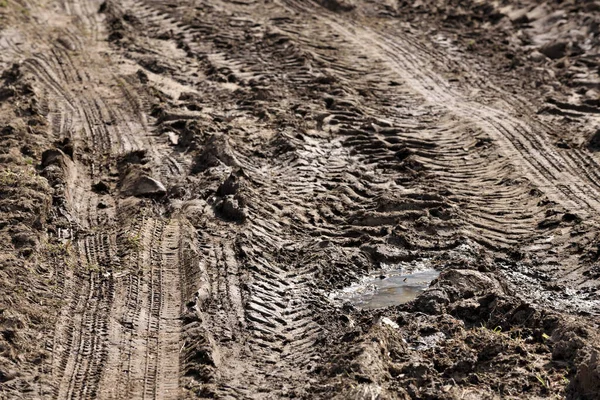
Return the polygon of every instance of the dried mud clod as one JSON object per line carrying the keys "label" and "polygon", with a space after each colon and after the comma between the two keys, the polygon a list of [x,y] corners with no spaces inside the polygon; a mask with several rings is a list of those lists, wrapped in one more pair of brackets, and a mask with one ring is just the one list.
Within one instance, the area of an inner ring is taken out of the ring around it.
{"label": "dried mud clod", "polygon": [[588,141],[588,142],[587,146],[590,150],[595,152],[600,151],[600,129],[597,129],[591,136]]}
{"label": "dried mud clod", "polygon": [[225,181],[218,187],[214,201],[213,207],[217,215],[228,221],[234,221],[239,223],[243,223],[247,219],[248,215],[245,196],[245,185],[243,175],[244,175],[243,170],[238,170],[237,172],[231,173]]}
{"label": "dried mud clod", "polygon": [[212,136],[203,147],[196,159],[191,173],[196,173],[203,172],[210,168],[216,167],[222,165],[230,167],[239,167],[239,163],[236,158],[230,145],[226,135],[222,134],[218,134]]}
{"label": "dried mud clod", "polygon": [[356,4],[354,0],[319,0],[320,4],[324,7],[332,11],[337,12],[348,12],[353,10],[356,8]]}

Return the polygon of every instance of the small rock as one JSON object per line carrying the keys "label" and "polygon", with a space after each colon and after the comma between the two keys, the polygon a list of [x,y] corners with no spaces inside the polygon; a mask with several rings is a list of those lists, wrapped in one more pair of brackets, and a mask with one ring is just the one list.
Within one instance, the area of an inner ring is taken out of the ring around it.
{"label": "small rock", "polygon": [[175,146],[178,145],[179,141],[179,137],[176,133],[169,131],[167,134],[170,144]]}
{"label": "small rock", "polygon": [[527,16],[527,9],[518,9],[520,10],[515,10],[508,13],[508,17],[511,21],[512,23],[519,24],[524,24],[529,22],[529,18]]}
{"label": "small rock", "polygon": [[386,325],[391,327],[395,329],[399,329],[399,325],[398,324],[387,317],[383,317],[380,321],[382,325]]}
{"label": "small rock", "polygon": [[538,63],[543,61],[547,58],[541,52],[537,51],[533,51],[529,56],[529,59],[534,62]]}
{"label": "small rock", "polygon": [[62,36],[57,39],[57,42],[61,45],[66,49],[71,51],[75,51],[76,49],[76,47],[70,39],[71,38],[69,38],[65,36]]}
{"label": "small rock", "polygon": [[556,42],[551,42],[544,45],[538,50],[546,56],[551,59],[557,59],[562,58],[567,55],[569,44],[567,41],[554,41]]}
{"label": "small rock", "polygon": [[134,196],[161,196],[166,194],[166,189],[162,183],[148,176],[143,175],[136,179],[131,185],[128,189],[127,192]]}

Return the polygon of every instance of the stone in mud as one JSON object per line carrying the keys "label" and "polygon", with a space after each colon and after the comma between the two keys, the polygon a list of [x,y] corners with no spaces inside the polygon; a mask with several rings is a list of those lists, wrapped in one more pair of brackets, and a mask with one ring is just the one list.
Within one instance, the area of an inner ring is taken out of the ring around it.
{"label": "stone in mud", "polygon": [[557,59],[565,57],[567,54],[569,43],[566,41],[554,41],[556,42],[551,42],[544,45],[538,50],[546,56],[551,59]]}
{"label": "stone in mud", "polygon": [[129,196],[144,197],[164,196],[167,191],[163,184],[157,180],[151,177],[145,172],[141,170],[131,169],[125,176],[122,181],[121,188],[122,193]]}
{"label": "stone in mud", "polygon": [[136,180],[131,189],[131,194],[135,196],[161,196],[166,194],[166,189],[162,183],[148,176],[141,176]]}
{"label": "stone in mud", "polygon": [[538,51],[534,51],[529,55],[529,59],[534,62],[538,63],[543,61],[547,59],[546,58],[545,55]]}
{"label": "stone in mud", "polygon": [[167,132],[167,134],[169,141],[169,143],[174,146],[177,146],[179,142],[179,136],[175,133],[171,131]]}

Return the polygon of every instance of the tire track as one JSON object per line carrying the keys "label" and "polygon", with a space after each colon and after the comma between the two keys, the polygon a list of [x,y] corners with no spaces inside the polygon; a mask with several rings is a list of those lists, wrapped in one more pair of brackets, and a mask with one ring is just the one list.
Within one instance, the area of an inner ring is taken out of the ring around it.
{"label": "tire track", "polygon": [[[132,239],[128,234],[114,233],[132,211],[115,196],[99,195],[91,191],[91,184],[105,177],[110,166],[105,163],[119,154],[148,147],[155,150],[156,164],[162,163],[163,153],[150,137],[146,118],[126,81],[118,77],[113,61],[108,61],[108,48],[99,39],[106,35],[97,22],[100,2],[64,2],[63,10],[69,18],[56,11],[50,13],[56,17],[31,29],[40,46],[36,54],[24,55],[26,70],[36,78],[36,88],[48,93],[53,130],[51,134],[59,140],[67,136],[78,146],[72,158],[76,169],[66,184],[72,196],[67,202],[75,222],[69,235],[77,245],[77,269],[65,273],[65,304],[58,317],[51,361],[54,399],[124,398],[177,398],[179,383],[180,314],[181,298],[179,285],[178,222],[154,224],[153,232],[148,235],[146,226],[140,226],[141,234],[152,237],[152,247],[141,249],[142,258],[121,262],[121,251],[126,253]],[[125,308],[125,317],[131,320],[132,325],[123,325],[113,317]],[[147,260],[147,264],[130,271],[129,262]],[[64,24],[71,17],[78,21],[67,29]],[[106,375],[115,374],[115,382],[106,382]],[[172,160],[175,170],[181,174],[181,167]],[[90,149],[93,158],[86,158],[86,148]],[[110,206],[108,210],[100,209],[100,203]],[[101,232],[90,237],[89,230]],[[31,12],[38,12],[35,5]]]}
{"label": "tire track", "polygon": [[[433,167],[434,174],[444,177],[437,182],[457,193],[466,193],[474,191],[491,200],[493,205],[488,202],[482,202],[483,208],[478,207],[479,212],[485,212],[488,217],[483,219],[483,225],[481,219],[473,216],[471,212],[462,215],[466,220],[475,225],[474,229],[465,229],[463,233],[487,247],[494,249],[509,247],[524,239],[515,234],[511,239],[502,237],[507,235],[511,236],[510,232],[523,232],[530,231],[536,227],[538,221],[543,218],[543,210],[539,207],[532,207],[535,211],[527,224],[522,216],[515,215],[515,218],[507,220],[508,225],[515,224],[515,229],[508,231],[504,228],[495,227],[490,218],[500,210],[501,214],[507,210],[506,205],[524,203],[533,204],[537,199],[529,194],[532,188],[539,188],[548,193],[551,198],[559,193],[567,210],[572,209],[586,209],[591,212],[590,206],[594,203],[593,197],[579,196],[590,188],[583,189],[585,183],[574,184],[569,186],[560,185],[548,188],[548,181],[540,182],[534,177],[529,177],[530,182],[523,179],[523,166],[521,162],[515,163],[515,157],[509,156],[500,161],[505,166],[500,169],[507,172],[497,182],[520,182],[518,191],[511,190],[504,198],[490,198],[488,194],[496,191],[497,186],[492,184],[490,177],[497,177],[497,170],[491,166],[487,157],[480,157],[468,150],[470,139],[465,142],[465,138],[455,137],[449,141],[444,138],[445,134],[431,124],[440,114],[453,122],[449,123],[443,120],[439,122],[449,127],[448,132],[456,137],[456,122],[452,121],[456,116],[451,109],[450,118],[447,106],[452,106],[457,101],[449,96],[455,96],[454,89],[446,84],[442,85],[440,77],[429,78],[431,68],[422,62],[414,67],[410,60],[419,52],[412,47],[408,50],[388,47],[387,54],[398,62],[398,56],[407,53],[407,61],[403,61],[402,67],[395,70],[393,65],[387,63],[382,57],[381,53],[375,53],[372,48],[368,48],[361,43],[362,35],[366,35],[361,29],[370,29],[361,27],[362,21],[356,27],[339,29],[339,25],[343,25],[344,18],[337,15],[334,20],[326,22],[317,30],[322,37],[330,36],[331,41],[339,53],[350,54],[354,59],[352,71],[360,70],[360,66],[365,64],[365,57],[371,63],[375,60],[384,60],[377,67],[363,74],[369,76],[379,76],[379,81],[375,81],[362,77],[352,84],[353,88],[360,87],[367,80],[374,86],[382,89],[377,91],[387,100],[392,95],[395,102],[413,104],[417,109],[423,110],[416,113],[408,112],[408,114],[427,116],[424,120],[431,119],[428,115],[433,117],[432,121],[427,121],[425,130],[420,130],[419,134],[429,137],[436,142],[437,146],[430,151],[426,151],[408,146],[414,157],[427,167]],[[473,129],[485,139],[489,134],[489,129],[497,129],[514,138],[516,128],[526,140],[538,140],[529,139],[532,135],[524,132],[522,127],[516,122],[511,121],[512,127],[508,132],[495,121],[508,119],[496,112],[494,121],[490,122],[474,123],[472,118],[479,114],[471,101],[470,109],[459,116],[469,129]],[[549,153],[551,158],[536,165],[543,171],[545,167],[548,171],[553,170],[552,174],[545,174],[551,179],[559,175],[560,169],[555,153],[544,144]],[[390,107],[378,110],[379,115],[383,114],[392,126],[401,126],[405,123],[398,115],[398,110],[402,114],[406,114],[406,109],[394,110]],[[314,42],[310,32],[303,33],[303,28],[297,25],[292,24],[284,30],[298,40],[307,43]],[[455,160],[449,159],[449,153],[461,152],[463,158],[479,158],[482,168],[478,170],[459,167],[466,162],[458,155]],[[429,104],[415,104],[414,95],[415,91],[427,99],[419,90],[425,91],[432,90],[433,85],[438,85],[440,93],[435,92],[435,97],[429,97]],[[314,9],[307,9],[304,3],[293,3],[291,8],[304,14],[313,14]],[[394,79],[409,83],[407,85],[390,87],[383,89],[381,82],[393,82]],[[504,145],[497,147],[498,143],[504,143],[492,134],[493,146],[502,153],[506,153]],[[372,129],[368,132],[363,132],[366,141],[376,148],[375,140],[368,137],[374,133]],[[515,148],[527,155],[528,150],[527,145],[519,142]],[[403,129],[398,137],[405,141],[410,131]],[[324,12],[316,16],[316,21],[323,19],[329,12],[318,9]],[[351,52],[356,53],[356,49],[364,49],[364,54],[358,57]],[[427,74],[423,77],[410,75],[405,71],[412,71],[416,74]],[[392,34],[390,33],[381,40],[386,44]],[[318,59],[325,60],[334,58],[314,55]],[[442,135],[430,136],[430,132],[440,132]],[[396,38],[411,37],[404,34],[398,34]],[[474,185],[477,181],[485,183],[485,190],[480,184]],[[460,202],[456,206],[464,207],[467,203]],[[416,91],[410,85],[421,85]],[[480,235],[489,236],[487,240]],[[537,141],[533,146],[540,146]],[[338,55],[337,60],[342,60]],[[346,78],[352,75],[346,74]],[[538,156],[534,153],[534,159]],[[474,195],[471,199],[477,199]],[[534,170],[533,174],[539,173]]]}
{"label": "tire track", "polygon": [[[329,333],[319,314],[330,306],[318,285],[332,269],[340,278],[326,287],[349,283],[378,267],[441,252],[471,241],[501,252],[541,238],[533,230],[549,209],[532,190],[540,188],[567,209],[583,209],[595,214],[599,205],[594,172],[563,185],[554,182],[574,178],[579,166],[592,163],[577,153],[569,158],[551,149],[542,125],[516,114],[516,106],[507,99],[506,110],[467,97],[468,87],[454,87],[426,66],[429,59],[444,60],[440,55],[414,42],[361,21],[355,27],[344,17],[314,11],[314,3],[286,2],[241,4],[221,1],[174,4],[148,0],[108,1],[105,21],[98,15],[99,1],[63,1],[61,14],[72,16],[74,28],[62,29],[66,38],[57,44],[46,40],[40,55],[28,57],[27,66],[51,101],[53,135],[72,137],[91,149],[88,160],[78,163],[72,209],[82,225],[73,227],[80,259],[77,270],[65,273],[66,303],[59,316],[52,360],[55,398],[184,398],[182,383],[209,397],[258,397],[270,390],[274,397],[301,396],[313,365],[323,365],[318,342]],[[106,196],[111,211],[98,211],[102,197],[89,191],[90,182],[105,178],[118,183],[118,156],[148,147],[151,161],[146,168],[159,178],[179,179],[193,166],[201,170],[181,180],[187,185],[176,200],[158,201],[122,198],[117,189]],[[165,138],[152,137],[174,129],[193,137],[188,148],[167,147]],[[104,41],[115,31],[124,37],[110,47]],[[39,38],[53,27],[36,28]],[[208,99],[194,102],[191,93]],[[161,100],[156,110],[148,99]],[[147,37],[134,33],[143,29]]]}
{"label": "tire track", "polygon": [[[393,38],[388,35],[380,35],[367,29],[352,33],[340,23],[329,20],[328,24],[359,46],[365,46],[361,41],[366,38],[382,51],[382,54],[374,53],[374,58],[389,60],[392,70],[402,77],[404,81],[427,100],[437,104],[442,104],[461,118],[474,121],[503,145],[504,149],[519,157],[519,164],[525,166],[528,174],[537,186],[547,191],[570,209],[578,209],[582,207],[596,211],[600,205],[595,199],[598,191],[585,182],[580,181],[573,169],[569,169],[566,176],[562,171],[568,164],[546,143],[538,138],[544,136],[536,126],[527,126],[525,122],[515,119],[509,113],[465,100],[463,96],[455,92],[441,77],[434,75],[429,68],[425,68],[424,62],[417,58],[418,51],[408,43],[399,42],[397,38]],[[555,181],[569,181],[572,189],[562,188],[554,184]],[[500,98],[507,96],[499,93]],[[361,40],[354,39],[359,36]],[[586,194],[591,192],[593,196]]]}
{"label": "tire track", "polygon": [[77,265],[73,281],[74,295],[68,295],[67,299],[70,303],[62,314],[63,323],[58,323],[55,343],[61,346],[53,351],[62,353],[58,365],[53,366],[54,379],[58,383],[55,391],[57,399],[86,398],[95,398],[99,379],[99,367],[106,361],[107,347],[105,337],[107,333],[110,306],[114,292],[114,281],[100,272],[100,265],[105,265],[111,259],[102,258],[110,254],[108,237],[100,235],[88,237],[77,243],[76,252],[80,261]]}

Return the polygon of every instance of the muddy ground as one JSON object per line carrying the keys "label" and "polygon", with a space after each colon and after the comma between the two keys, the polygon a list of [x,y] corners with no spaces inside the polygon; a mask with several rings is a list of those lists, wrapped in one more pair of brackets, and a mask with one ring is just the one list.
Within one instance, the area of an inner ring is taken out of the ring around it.
{"label": "muddy ground", "polygon": [[[29,0],[3,0],[0,9],[0,399],[278,399],[282,398],[397,399],[600,399],[600,154],[600,3],[596,1],[272,0]],[[373,274],[385,279],[390,269],[424,265],[440,274],[414,301],[369,310],[339,294]]]}

